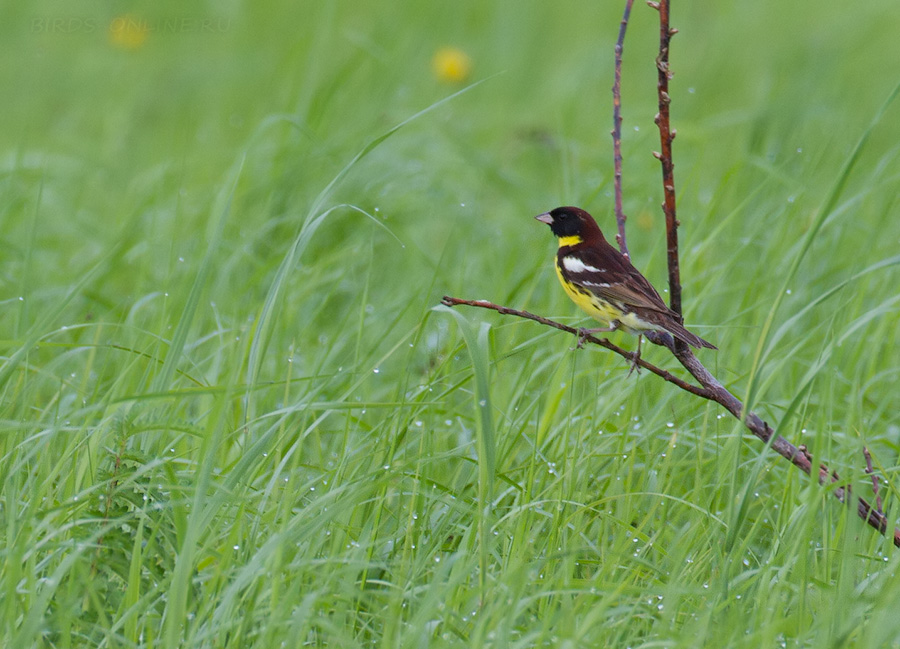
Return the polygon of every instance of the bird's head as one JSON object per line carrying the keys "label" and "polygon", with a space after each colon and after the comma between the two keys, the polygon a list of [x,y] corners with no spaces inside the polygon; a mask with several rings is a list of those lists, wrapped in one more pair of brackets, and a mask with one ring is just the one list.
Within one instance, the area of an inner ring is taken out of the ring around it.
{"label": "bird's head", "polygon": [[576,207],[564,206],[539,215],[535,217],[538,221],[548,224],[553,234],[560,239],[559,246],[570,245],[576,245],[584,241],[589,241],[603,238],[602,234],[594,219],[588,212]]}

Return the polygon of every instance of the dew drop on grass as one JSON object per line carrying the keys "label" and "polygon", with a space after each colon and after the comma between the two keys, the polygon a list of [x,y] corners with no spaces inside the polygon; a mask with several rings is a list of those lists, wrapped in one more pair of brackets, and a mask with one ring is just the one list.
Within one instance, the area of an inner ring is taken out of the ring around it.
{"label": "dew drop on grass", "polygon": [[380,368],[374,368],[373,371],[373,373],[378,374],[380,373]]}
{"label": "dew drop on grass", "polygon": [[183,263],[184,261],[184,257],[179,257],[178,260],[179,262]]}
{"label": "dew drop on grass", "polygon": [[487,403],[488,402],[484,399],[483,399],[479,401],[479,406],[484,407],[486,407]]}
{"label": "dew drop on grass", "polygon": [[423,426],[423,422],[419,420],[418,420],[414,422],[416,427],[421,427]]}

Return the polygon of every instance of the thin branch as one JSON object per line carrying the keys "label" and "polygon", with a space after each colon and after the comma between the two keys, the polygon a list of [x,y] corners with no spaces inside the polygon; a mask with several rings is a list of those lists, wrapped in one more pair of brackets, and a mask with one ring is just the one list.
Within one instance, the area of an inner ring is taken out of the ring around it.
{"label": "thin branch", "polygon": [[[666,222],[668,272],[670,299],[670,308],[681,316],[682,313],[682,289],[680,281],[680,273],[678,247],[675,189],[672,152],[672,145],[676,132],[670,128],[670,98],[668,92],[668,82],[672,75],[669,68],[669,48],[670,38],[678,31],[669,27],[669,0],[660,0],[660,2],[648,2],[648,5],[657,10],[660,17],[660,44],[656,64],[658,72],[658,113],[655,118],[660,133],[661,151],[653,154],[661,161],[664,196],[663,208]],[[676,346],[687,348],[686,344],[677,341]]]}
{"label": "thin branch", "polygon": [[632,6],[634,0],[626,0],[625,8],[621,22],[615,50],[615,71],[613,89],[613,104],[614,126],[612,133],[614,152],[614,175],[615,213],[618,229],[616,240],[623,255],[630,258],[626,242],[625,222],[627,218],[623,210],[621,136],[621,68],[625,34]]}
{"label": "thin branch", "polygon": [[[646,369],[667,381],[676,385],[682,389],[698,396],[709,399],[710,395],[703,389],[693,385],[658,367],[649,363],[635,354],[617,346],[605,338],[601,339],[591,335],[584,335],[583,340],[603,347],[625,358],[640,367]],[[448,296],[444,296],[440,302],[446,306],[466,305],[494,310],[505,315],[512,315],[531,320],[578,336],[582,333],[577,329],[526,311],[522,311],[506,307],[484,300],[469,300]]]}
{"label": "thin branch", "polygon": [[[753,412],[744,412],[743,403],[732,394],[706,369],[689,348],[673,344],[670,337],[647,336],[649,340],[667,347],[702,387],[695,386],[617,346],[607,340],[588,335],[583,340],[608,349],[684,390],[702,398],[718,403],[744,424],[752,433],[779,454],[808,475],[812,475],[812,457],[805,446],[796,447],[780,435],[775,435],[774,429]],[[494,310],[503,315],[511,315],[531,320],[578,336],[579,330],[535,314],[506,307],[484,300],[473,300],[444,296],[441,302],[447,306],[466,305]],[[886,534],[889,526],[886,516],[879,509],[873,508],[863,497],[856,497],[857,515],[882,534]],[[835,484],[832,494],[841,502],[849,502],[853,496],[849,486],[840,485],[838,475],[822,464],[817,471],[817,478],[820,484]],[[892,540],[895,546],[900,547],[900,529],[894,529]]]}

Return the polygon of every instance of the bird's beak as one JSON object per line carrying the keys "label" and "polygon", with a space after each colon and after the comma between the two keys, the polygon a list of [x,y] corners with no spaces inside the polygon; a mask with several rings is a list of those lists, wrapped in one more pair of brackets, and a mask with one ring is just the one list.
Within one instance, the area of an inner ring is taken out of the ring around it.
{"label": "bird's beak", "polygon": [[549,225],[553,223],[553,218],[549,212],[545,212],[536,216],[535,219],[541,222]]}

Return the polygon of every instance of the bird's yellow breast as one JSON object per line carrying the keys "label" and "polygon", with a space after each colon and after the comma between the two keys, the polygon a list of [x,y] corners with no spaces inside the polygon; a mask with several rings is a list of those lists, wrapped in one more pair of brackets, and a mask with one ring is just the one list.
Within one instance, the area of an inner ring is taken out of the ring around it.
{"label": "bird's yellow breast", "polygon": [[586,289],[566,280],[558,263],[556,263],[556,270],[559,280],[569,298],[587,314],[602,323],[608,325],[621,319],[624,315],[623,311],[609,302],[598,297]]}
{"label": "bird's yellow breast", "polygon": [[601,298],[585,288],[566,280],[558,261],[555,266],[559,280],[569,298],[587,314],[602,324],[607,326],[614,325],[618,328],[635,335],[648,331],[660,330],[660,327],[642,319],[633,312],[625,311],[622,307]]}

